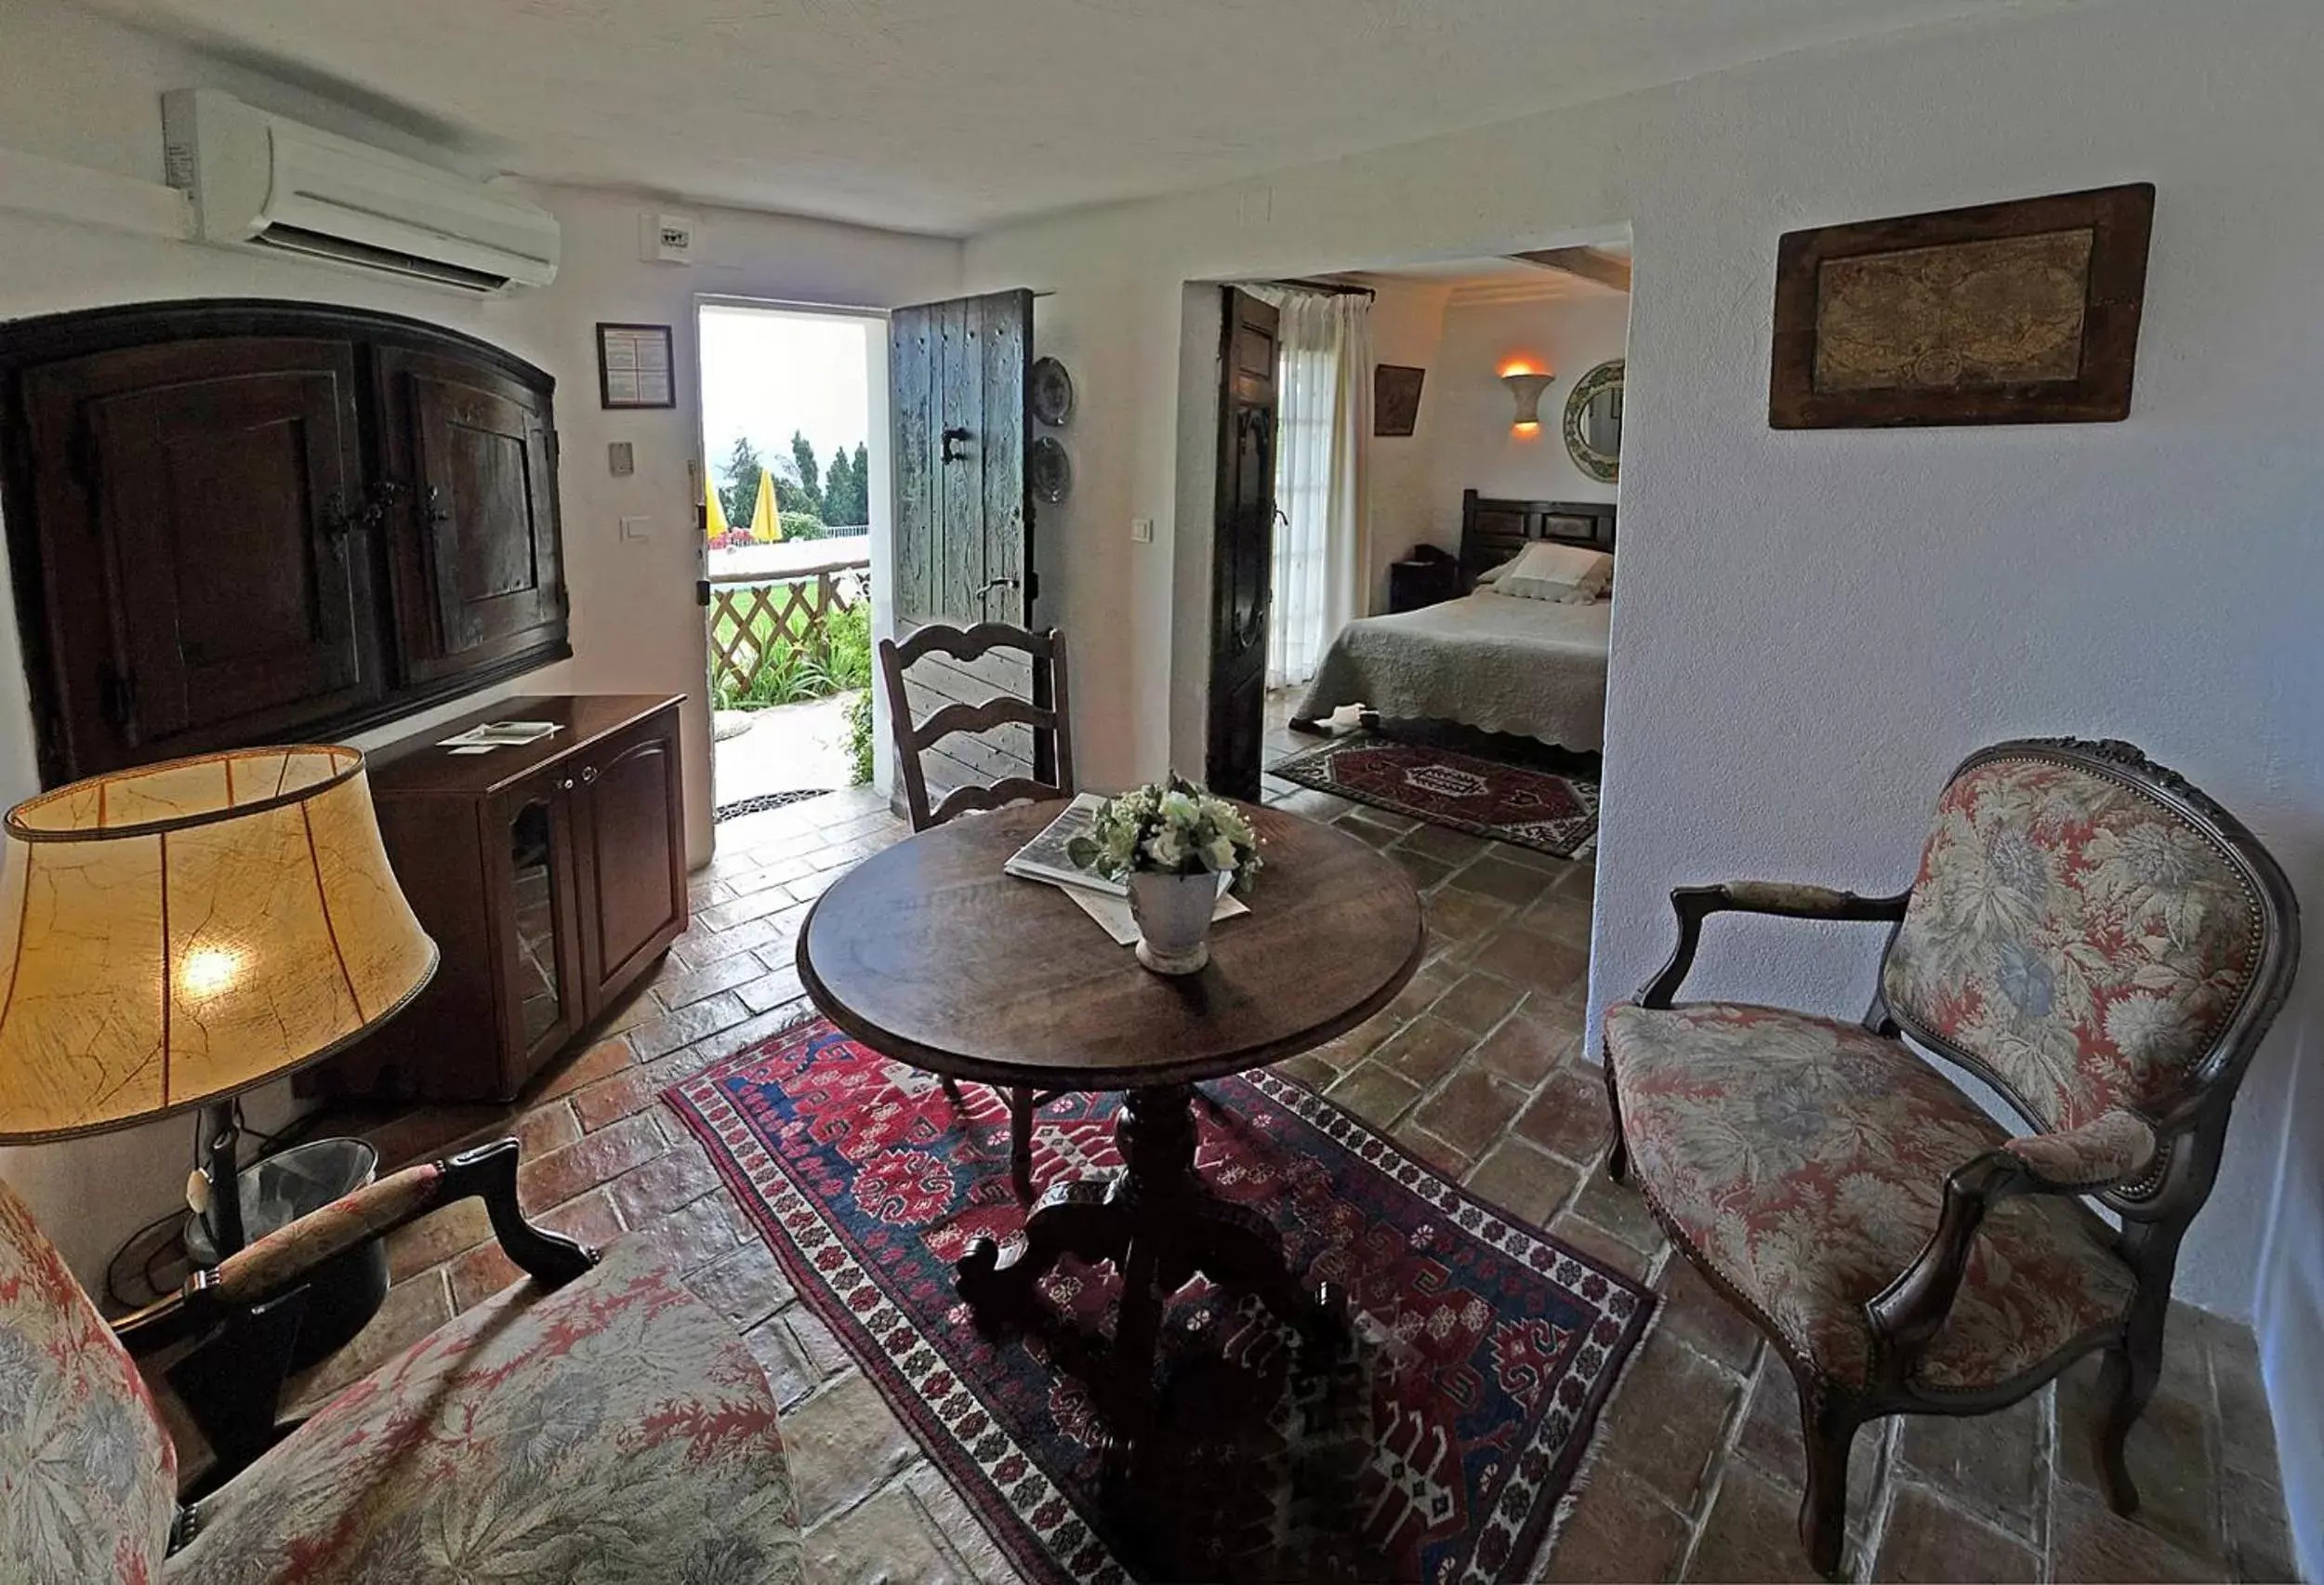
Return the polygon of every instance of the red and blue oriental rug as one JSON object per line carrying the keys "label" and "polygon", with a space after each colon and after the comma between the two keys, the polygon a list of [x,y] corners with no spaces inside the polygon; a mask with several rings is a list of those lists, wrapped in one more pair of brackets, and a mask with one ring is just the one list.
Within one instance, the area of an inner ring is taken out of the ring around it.
{"label": "red and blue oriental rug", "polygon": [[[1471,1197],[1305,1087],[1264,1072],[1205,1084],[1199,1169],[1216,1193],[1274,1220],[1296,1272],[1347,1292],[1354,1342],[1335,1350],[1305,1342],[1256,1302],[1195,1280],[1172,1304],[1161,1353],[1163,1416],[1188,1452],[1102,1492],[1101,1427],[1085,1392],[1056,1363],[1105,1333],[1117,1281],[1111,1266],[1064,1261],[1042,1288],[1060,1319],[1050,1333],[987,1340],[955,1292],[952,1264],[972,1236],[1010,1241],[1023,1221],[1009,1185],[1006,1103],[982,1085],[951,1101],[934,1077],[880,1057],[817,1020],[667,1091],[803,1299],[831,1327],[1027,1579],[1046,1583],[1169,1578],[1495,1580],[1519,1578],[1548,1537],[1609,1392],[1648,1323],[1654,1297],[1633,1282]],[[1037,1131],[1037,1181],[1064,1181],[1114,1168],[1114,1095],[1063,1097],[1044,1108]]]}

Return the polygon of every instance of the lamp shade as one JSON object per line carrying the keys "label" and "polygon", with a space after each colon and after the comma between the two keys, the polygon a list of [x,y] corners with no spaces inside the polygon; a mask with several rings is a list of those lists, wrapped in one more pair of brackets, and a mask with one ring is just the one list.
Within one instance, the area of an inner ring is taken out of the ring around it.
{"label": "lamp shade", "polygon": [[0,851],[0,1141],[39,1140],[98,1130],[224,1099],[336,1052],[405,1006],[434,974],[438,951],[411,911],[386,859],[360,750],[335,746],[241,750],[163,763],[88,779],[24,801],[7,813]]}

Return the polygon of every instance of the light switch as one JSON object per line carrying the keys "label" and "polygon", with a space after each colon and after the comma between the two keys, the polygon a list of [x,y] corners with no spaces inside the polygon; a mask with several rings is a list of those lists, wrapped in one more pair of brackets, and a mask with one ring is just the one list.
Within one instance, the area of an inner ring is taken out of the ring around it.
{"label": "light switch", "polygon": [[1150,544],[1154,539],[1154,522],[1148,518],[1133,518],[1130,526],[1130,537],[1134,543]]}
{"label": "light switch", "polygon": [[644,541],[651,537],[651,520],[645,516],[625,516],[620,519],[620,536],[625,541]]}
{"label": "light switch", "polygon": [[614,477],[627,477],[635,474],[634,444],[630,441],[609,442],[608,450],[609,472]]}

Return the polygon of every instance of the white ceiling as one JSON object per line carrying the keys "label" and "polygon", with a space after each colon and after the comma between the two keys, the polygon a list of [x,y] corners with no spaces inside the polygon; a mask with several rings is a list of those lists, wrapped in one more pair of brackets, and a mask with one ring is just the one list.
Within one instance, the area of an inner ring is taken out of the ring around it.
{"label": "white ceiling", "polygon": [[1036,212],[1201,186],[1515,116],[1776,54],[2012,7],[2014,0],[86,0],[93,7],[434,132],[458,128],[468,152],[542,179],[614,186],[929,231],[965,233]]}

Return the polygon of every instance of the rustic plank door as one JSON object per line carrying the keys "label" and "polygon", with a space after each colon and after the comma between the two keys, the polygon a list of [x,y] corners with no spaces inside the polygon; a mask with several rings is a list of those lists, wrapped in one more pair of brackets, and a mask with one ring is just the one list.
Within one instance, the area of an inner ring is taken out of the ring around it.
{"label": "rustic plank door", "polygon": [[1224,288],[1218,482],[1214,525],[1207,782],[1216,791],[1255,801],[1261,795],[1274,522],[1274,455],[1277,412],[1276,364],[1279,319],[1277,309],[1233,287]]}
{"label": "rustic plank door", "polygon": [[[1030,562],[1034,511],[1025,491],[1028,376],[1032,356],[1032,292],[1021,289],[898,309],[891,315],[891,371],[894,467],[894,626],[899,643],[925,625],[969,627],[986,620],[1030,627],[1037,588]],[[1046,706],[1047,677],[1037,678],[1025,656],[996,653],[971,664],[931,655],[914,665],[905,682],[916,721],[950,703],[982,704],[1003,693]],[[977,734],[954,734],[924,757],[931,799],[956,786],[1051,773],[1050,746],[1021,724],[1009,724]]]}

